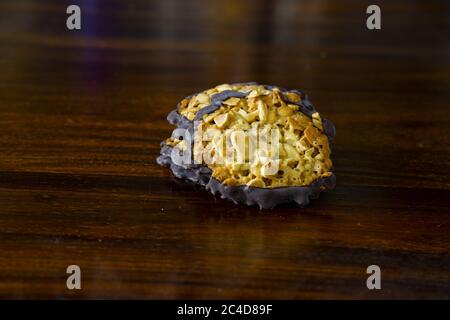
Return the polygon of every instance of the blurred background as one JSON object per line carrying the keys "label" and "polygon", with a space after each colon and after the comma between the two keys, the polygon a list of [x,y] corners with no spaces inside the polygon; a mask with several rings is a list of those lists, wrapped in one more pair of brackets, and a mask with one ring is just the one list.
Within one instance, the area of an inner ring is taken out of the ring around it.
{"label": "blurred background", "polygon": [[[406,85],[424,90],[440,90],[448,83],[438,83],[431,76],[448,64],[448,31],[449,9],[446,1],[378,1],[382,11],[382,30],[370,31],[366,29],[366,9],[370,1],[283,0],[237,1],[203,1],[199,0],[135,1],[96,0],[76,1],[6,1],[1,2],[1,16],[2,62],[10,67],[2,72],[3,80],[11,82],[21,69],[46,68],[48,73],[57,70],[63,77],[77,85],[88,85],[93,83],[120,86],[123,77],[137,85],[152,83],[150,90],[171,90],[176,85],[185,87],[187,93],[218,83],[251,80],[315,90],[342,92],[367,90],[392,91],[404,90]],[[65,27],[65,8],[70,4],[78,4],[82,9],[82,30],[69,32]],[[392,77],[380,81],[379,72],[403,72],[405,79]],[[429,79],[420,81],[408,75],[429,72]],[[52,79],[40,79],[45,86]],[[434,51],[432,60],[427,53]]]}

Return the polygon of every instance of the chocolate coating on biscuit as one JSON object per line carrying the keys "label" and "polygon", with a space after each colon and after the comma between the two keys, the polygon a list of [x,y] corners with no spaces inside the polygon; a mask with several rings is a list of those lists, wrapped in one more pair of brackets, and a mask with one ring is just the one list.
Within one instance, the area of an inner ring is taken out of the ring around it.
{"label": "chocolate coating on biscuit", "polygon": [[221,198],[231,200],[236,204],[253,205],[258,205],[260,209],[272,209],[280,204],[289,203],[296,203],[303,208],[308,205],[311,199],[316,199],[322,190],[335,188],[336,179],[334,175],[316,180],[308,186],[294,186],[275,188],[260,188],[248,186],[228,186],[211,177],[212,172],[208,167],[201,165],[192,165],[184,167],[174,164],[170,155],[173,148],[163,143],[161,150],[161,154],[157,159],[158,164],[164,166],[169,166],[173,174],[178,178],[189,180],[206,187],[206,190],[210,191],[213,195],[220,194]]}
{"label": "chocolate coating on biscuit", "polygon": [[229,186],[225,185],[212,177],[206,187],[212,194],[220,193],[222,199],[227,199],[232,200],[235,204],[258,205],[260,209],[272,209],[280,204],[296,202],[301,207],[305,207],[310,203],[310,199],[317,198],[320,193],[323,189],[330,189],[334,188],[336,181],[335,176],[333,175],[328,177],[319,179],[307,186],[292,186],[268,189],[248,186]]}
{"label": "chocolate coating on biscuit", "polygon": [[182,128],[186,129],[190,127],[192,124],[192,122],[184,116],[180,114],[178,110],[176,109],[174,110],[173,110],[168,114],[167,119],[170,124],[174,125],[178,128]]}
{"label": "chocolate coating on biscuit", "polygon": [[173,148],[162,142],[162,147],[160,152],[160,156],[156,159],[157,163],[162,166],[169,166],[175,177],[182,179],[186,179],[198,184],[205,186],[209,181],[211,177],[212,172],[208,167],[201,165],[194,165],[182,166],[175,164],[172,160],[171,155]]}

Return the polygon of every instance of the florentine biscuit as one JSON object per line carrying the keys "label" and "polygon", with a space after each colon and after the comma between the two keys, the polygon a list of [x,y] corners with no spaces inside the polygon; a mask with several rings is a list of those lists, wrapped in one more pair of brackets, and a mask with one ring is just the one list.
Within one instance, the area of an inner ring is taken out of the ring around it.
{"label": "florentine biscuit", "polygon": [[[175,176],[193,181],[205,186],[207,190],[240,204],[258,205],[262,208],[272,208],[280,203],[295,202],[301,206],[305,206],[323,190],[333,188],[335,184],[329,145],[335,135],[334,125],[326,119],[322,119],[306,96],[302,92],[254,83],[224,84],[183,99],[168,116],[168,121],[177,127],[170,138],[162,142],[161,155],[157,160],[159,164],[170,167]],[[184,162],[176,161],[179,154],[184,154]]]}

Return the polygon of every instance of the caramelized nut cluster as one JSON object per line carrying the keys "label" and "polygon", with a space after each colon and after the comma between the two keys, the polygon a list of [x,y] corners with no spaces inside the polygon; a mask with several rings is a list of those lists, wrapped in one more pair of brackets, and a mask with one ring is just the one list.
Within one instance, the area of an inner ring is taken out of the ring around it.
{"label": "caramelized nut cluster", "polygon": [[[300,111],[301,96],[295,92],[285,92],[276,87],[269,89],[260,85],[233,85],[223,84],[183,100],[179,107],[179,113],[193,122],[198,111],[210,105],[214,94],[229,90],[246,93],[244,98],[230,97],[222,102],[221,106],[211,113],[204,114],[195,131],[193,155],[198,162],[207,165],[212,171],[212,177],[226,185],[245,185],[262,188],[271,188],[293,186],[305,186],[320,178],[331,176],[332,163],[330,159],[329,141],[323,130],[322,119],[317,111],[310,117]],[[165,142],[169,145],[184,151],[187,147],[186,141],[171,138]],[[265,143],[270,148],[261,148],[261,142]]]}

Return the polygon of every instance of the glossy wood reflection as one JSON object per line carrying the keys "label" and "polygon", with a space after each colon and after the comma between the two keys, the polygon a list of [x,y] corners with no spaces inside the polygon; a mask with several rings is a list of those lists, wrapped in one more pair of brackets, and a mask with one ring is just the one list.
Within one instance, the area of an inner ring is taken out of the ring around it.
{"label": "glossy wood reflection", "polygon": [[[450,5],[444,1],[378,1],[382,11],[382,30],[371,32],[365,28],[366,9],[371,1],[233,1],[105,1],[70,1],[83,7],[82,31],[72,32],[65,29],[65,1],[23,1],[3,0],[0,5],[0,298],[399,298],[450,298],[450,117]],[[173,178],[167,169],[155,165],[160,143],[172,130],[164,117],[183,97],[223,82],[255,81],[305,90],[320,112],[336,124],[337,135],[332,152],[339,185],[303,210],[287,205],[268,212],[236,205],[208,194],[202,188]],[[375,263],[382,268],[382,291],[369,291],[366,287],[366,267]],[[66,290],[66,268],[75,263],[82,269],[82,291]]]}

